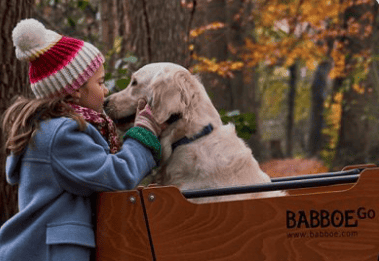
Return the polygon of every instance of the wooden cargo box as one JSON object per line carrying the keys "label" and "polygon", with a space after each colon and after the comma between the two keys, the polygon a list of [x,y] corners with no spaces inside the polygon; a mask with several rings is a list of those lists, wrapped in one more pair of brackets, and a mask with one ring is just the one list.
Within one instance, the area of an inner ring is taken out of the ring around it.
{"label": "wooden cargo box", "polygon": [[[102,193],[98,195],[97,261],[139,261],[146,260],[169,261],[240,261],[244,260],[265,261],[303,261],[307,260],[322,261],[378,261],[379,250],[379,168],[371,166],[360,166],[359,174],[350,175],[348,168],[344,169],[348,174],[340,174],[346,181],[327,183],[323,183],[330,175],[321,178],[284,181],[291,184],[314,183],[318,186],[294,186],[287,197],[267,198],[238,201],[196,204],[190,202],[184,197],[192,193],[181,193],[176,187],[148,187],[133,191]],[[277,181],[277,188],[283,189],[282,181]]]}

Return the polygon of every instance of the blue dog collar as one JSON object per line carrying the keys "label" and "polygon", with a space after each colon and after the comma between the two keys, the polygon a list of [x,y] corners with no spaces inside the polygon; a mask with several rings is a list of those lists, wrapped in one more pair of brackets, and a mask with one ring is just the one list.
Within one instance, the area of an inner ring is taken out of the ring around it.
{"label": "blue dog collar", "polygon": [[172,144],[172,153],[178,146],[182,145],[185,145],[191,143],[200,138],[209,134],[213,131],[213,126],[210,124],[203,128],[203,130],[199,133],[190,138],[186,137],[185,137],[177,141]]}

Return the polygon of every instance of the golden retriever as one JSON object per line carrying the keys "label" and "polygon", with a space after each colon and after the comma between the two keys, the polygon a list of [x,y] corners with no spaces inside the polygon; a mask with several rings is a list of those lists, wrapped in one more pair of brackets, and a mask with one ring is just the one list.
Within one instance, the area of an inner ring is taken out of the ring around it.
{"label": "golden retriever", "polygon": [[[168,121],[168,126],[162,133],[160,137],[162,148],[162,159],[159,167],[156,182],[161,185],[174,185],[183,190],[237,186],[271,182],[270,177],[261,170],[250,149],[237,135],[233,124],[223,125],[219,114],[213,105],[204,87],[198,79],[182,66],[171,63],[153,63],[144,66],[132,75],[131,81],[126,89],[108,97],[104,105],[105,111],[116,123],[121,132],[132,126],[136,111],[138,99],[144,98],[150,105],[154,116],[160,125]],[[204,198],[192,201],[201,202],[244,199],[255,197],[267,197],[284,195],[286,193],[279,191],[271,192]],[[173,151],[172,144],[185,137],[191,139],[191,137],[201,136],[189,143],[177,146]],[[198,135],[209,125],[213,127],[211,131]]]}

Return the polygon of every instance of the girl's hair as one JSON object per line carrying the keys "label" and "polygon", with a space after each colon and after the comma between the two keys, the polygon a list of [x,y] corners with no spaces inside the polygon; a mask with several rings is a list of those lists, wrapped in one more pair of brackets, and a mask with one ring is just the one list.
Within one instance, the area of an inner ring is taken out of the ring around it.
{"label": "girl's hair", "polygon": [[56,98],[34,99],[18,96],[15,101],[5,112],[3,117],[2,128],[4,132],[6,141],[4,146],[7,156],[11,152],[17,155],[21,153],[29,143],[37,130],[41,121],[53,118],[62,117],[68,117],[76,120],[79,126],[79,130],[82,131],[86,128],[86,123],[82,116],[76,113],[68,104],[71,98],[72,97],[60,98]]}

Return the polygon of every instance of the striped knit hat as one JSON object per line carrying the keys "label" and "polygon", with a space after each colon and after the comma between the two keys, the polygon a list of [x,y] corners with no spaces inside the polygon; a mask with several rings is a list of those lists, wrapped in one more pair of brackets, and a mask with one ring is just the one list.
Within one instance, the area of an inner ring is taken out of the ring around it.
{"label": "striped knit hat", "polygon": [[34,19],[26,19],[19,22],[13,31],[12,36],[14,45],[16,49],[16,55],[19,60],[27,60],[30,62],[29,71],[29,75],[32,91],[38,99],[65,96],[72,93],[77,89],[84,85],[87,81],[105,61],[103,56],[99,50],[91,44],[74,38],[63,36],[53,31],[46,29],[43,24]]}

